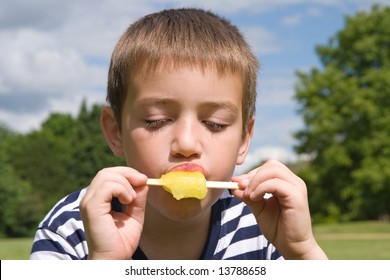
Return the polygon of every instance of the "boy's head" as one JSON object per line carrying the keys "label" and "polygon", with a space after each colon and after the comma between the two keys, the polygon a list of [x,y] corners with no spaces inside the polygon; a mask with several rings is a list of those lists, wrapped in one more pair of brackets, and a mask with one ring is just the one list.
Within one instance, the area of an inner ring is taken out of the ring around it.
{"label": "boy's head", "polygon": [[256,93],[256,79],[258,68],[258,63],[249,46],[237,28],[224,19],[210,12],[198,9],[188,8],[165,10],[158,13],[148,15],[140,19],[130,26],[120,39],[116,46],[112,55],[108,78],[107,99],[114,111],[117,123],[121,126],[121,119],[122,107],[128,94],[131,94],[132,80],[136,75],[145,75],[157,69],[161,66],[168,67],[184,66],[205,68],[210,67],[216,68],[219,73],[231,72],[242,77],[243,85],[243,131],[247,130],[248,123],[255,113]]}

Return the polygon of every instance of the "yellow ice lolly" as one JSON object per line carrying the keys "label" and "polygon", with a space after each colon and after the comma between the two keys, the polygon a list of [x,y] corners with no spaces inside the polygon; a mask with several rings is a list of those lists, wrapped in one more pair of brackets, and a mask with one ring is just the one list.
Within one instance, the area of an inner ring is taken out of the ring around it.
{"label": "yellow ice lolly", "polygon": [[221,189],[239,189],[238,182],[214,181],[206,181],[204,175],[199,171],[172,171],[162,175],[160,179],[149,178],[146,185],[155,186],[153,185],[162,186],[166,191],[171,193],[175,199],[179,200],[183,198],[193,198],[202,199],[206,196],[208,188]]}
{"label": "yellow ice lolly", "polygon": [[192,198],[203,199],[207,193],[206,180],[203,174],[199,171],[172,171],[162,175],[160,179],[149,179],[148,182],[149,185],[162,185],[164,189],[168,192],[172,194],[175,199],[178,200],[185,198]]}

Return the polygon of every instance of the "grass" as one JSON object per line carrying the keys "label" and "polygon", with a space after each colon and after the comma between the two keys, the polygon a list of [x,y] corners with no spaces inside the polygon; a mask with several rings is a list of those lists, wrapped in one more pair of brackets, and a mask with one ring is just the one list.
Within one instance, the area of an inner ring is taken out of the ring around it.
{"label": "grass", "polygon": [[373,222],[357,222],[341,224],[321,225],[314,226],[314,233],[318,242],[330,259],[341,260],[390,260],[390,222]]}
{"label": "grass", "polygon": [[[390,260],[390,222],[370,222],[357,222],[341,224],[327,224],[314,226],[314,233],[318,242],[330,259],[343,260]],[[5,260],[28,260],[33,238],[9,238],[7,239],[0,239],[0,259]]]}
{"label": "grass", "polygon": [[0,259],[3,260],[27,260],[29,257],[30,252],[32,244],[33,238],[7,238],[5,239],[0,239]]}

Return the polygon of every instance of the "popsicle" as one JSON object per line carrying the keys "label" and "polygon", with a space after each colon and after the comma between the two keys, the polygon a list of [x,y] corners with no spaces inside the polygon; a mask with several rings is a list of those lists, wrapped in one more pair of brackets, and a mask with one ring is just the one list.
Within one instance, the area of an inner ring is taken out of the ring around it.
{"label": "popsicle", "polygon": [[185,198],[193,198],[202,199],[206,196],[207,192],[207,188],[215,188],[234,189],[238,189],[238,184],[234,182],[207,181],[202,173],[198,171],[172,171],[162,175],[160,179],[148,179],[147,184],[151,186],[156,185],[162,186],[166,191],[171,193],[175,199],[179,200]]}

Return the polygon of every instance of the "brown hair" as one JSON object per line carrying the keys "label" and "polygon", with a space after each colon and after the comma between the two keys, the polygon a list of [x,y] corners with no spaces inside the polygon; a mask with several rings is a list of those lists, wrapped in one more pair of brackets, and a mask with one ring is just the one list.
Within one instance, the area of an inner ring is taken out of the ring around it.
{"label": "brown hair", "polygon": [[121,126],[121,119],[122,107],[124,103],[132,81],[131,77],[133,77],[141,72],[145,73],[156,70],[160,64],[166,63],[172,67],[186,65],[204,68],[209,66],[216,67],[217,71],[222,74],[227,71],[241,75],[243,82],[243,131],[246,131],[249,120],[255,115],[256,91],[256,79],[259,66],[258,62],[247,43],[236,26],[233,25],[225,19],[205,10],[190,8],[165,10],[145,16],[129,26],[116,45],[112,55],[108,76],[107,100],[114,111],[117,122]]}

